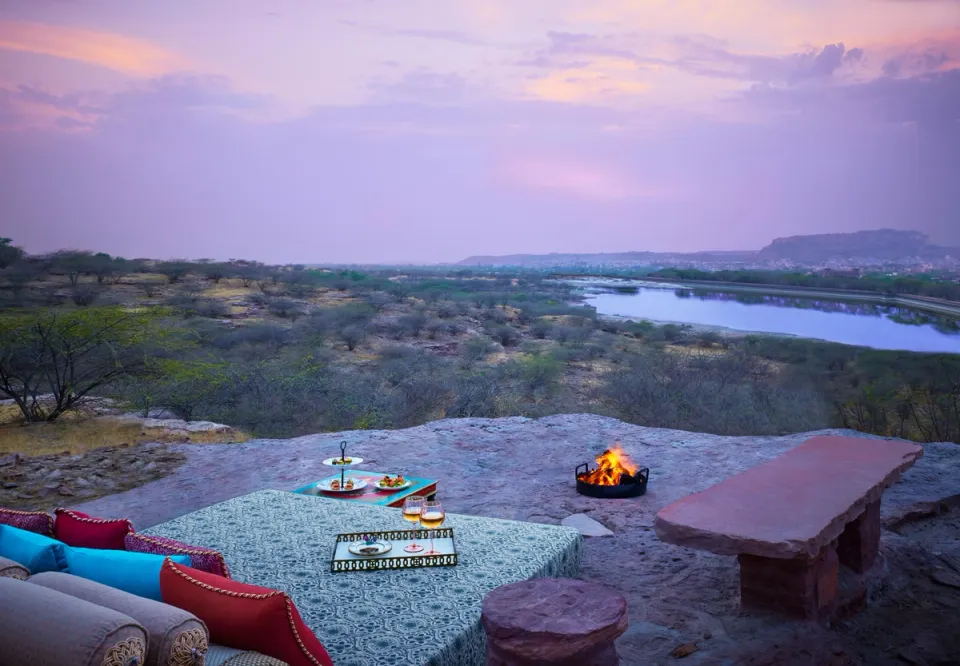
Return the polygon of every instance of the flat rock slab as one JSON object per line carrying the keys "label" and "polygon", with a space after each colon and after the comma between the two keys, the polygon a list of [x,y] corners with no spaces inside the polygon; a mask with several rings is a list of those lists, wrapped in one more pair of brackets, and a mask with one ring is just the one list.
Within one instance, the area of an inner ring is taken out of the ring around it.
{"label": "flat rock slab", "polygon": [[620,593],[609,587],[573,579],[539,578],[499,587],[486,595],[483,601],[481,619],[488,638],[500,650],[512,656],[538,663],[567,662],[571,656],[590,654],[592,650],[609,645],[626,630],[628,624],[626,600]]}
{"label": "flat rock slab", "polygon": [[577,529],[584,537],[605,537],[614,536],[613,532],[597,521],[584,514],[580,513],[569,516],[561,520],[561,525]]}
{"label": "flat rock slab", "polygon": [[843,532],[845,525],[856,518],[923,455],[923,447],[909,442],[828,436],[815,437],[771,460],[735,475],[703,491],[681,499],[660,510],[654,522],[655,533],[662,541],[725,555],[747,554],[772,558],[813,557]]}

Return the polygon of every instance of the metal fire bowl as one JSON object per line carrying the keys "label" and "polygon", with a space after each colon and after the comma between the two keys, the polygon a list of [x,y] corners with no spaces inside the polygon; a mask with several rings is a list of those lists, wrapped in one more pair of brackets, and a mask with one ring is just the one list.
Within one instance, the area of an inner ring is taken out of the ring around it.
{"label": "metal fire bowl", "polygon": [[635,475],[621,475],[621,482],[617,485],[601,485],[589,483],[581,480],[581,467],[585,470],[583,474],[590,473],[587,462],[577,467],[575,474],[577,492],[586,496],[607,499],[619,499],[642,496],[646,492],[649,475],[649,468],[640,468]]}

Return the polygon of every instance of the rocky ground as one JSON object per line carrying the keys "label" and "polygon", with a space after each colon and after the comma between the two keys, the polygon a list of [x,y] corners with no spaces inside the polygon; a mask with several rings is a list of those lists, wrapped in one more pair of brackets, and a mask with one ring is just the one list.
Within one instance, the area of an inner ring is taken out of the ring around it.
{"label": "rocky ground", "polygon": [[[593,415],[562,415],[535,420],[522,418],[447,420],[399,431],[354,431],[281,440],[257,440],[226,446],[175,444],[165,447],[164,454],[186,457],[169,475],[129,490],[77,505],[95,515],[129,517],[141,529],[225,499],[263,488],[291,489],[331,474],[321,461],[338,453],[340,441],[348,442],[348,454],[365,458],[364,469],[438,478],[440,499],[453,512],[558,524],[573,514],[586,514],[611,530],[613,535],[586,539],[581,577],[618,588],[629,600],[630,628],[617,642],[624,665],[673,663],[749,665],[960,664],[960,516],[947,510],[960,499],[960,446],[947,443],[925,445],[925,455],[883,499],[882,558],[867,610],[832,627],[765,616],[746,616],[739,611],[736,559],[662,544],[651,528],[656,512],[666,504],[770,458],[807,439],[811,433],[780,437],[726,437],[640,427]],[[636,461],[651,470],[649,490],[644,497],[618,501],[586,498],[575,492],[574,467],[595,457],[616,440]]]}
{"label": "rocky ground", "polygon": [[187,457],[183,452],[172,451],[165,444],[145,444],[137,446],[106,447],[84,454],[72,455],[68,452],[27,458],[15,453],[0,457],[0,506],[28,510],[51,510],[59,506],[65,506],[124,491],[167,476],[181,465]]}

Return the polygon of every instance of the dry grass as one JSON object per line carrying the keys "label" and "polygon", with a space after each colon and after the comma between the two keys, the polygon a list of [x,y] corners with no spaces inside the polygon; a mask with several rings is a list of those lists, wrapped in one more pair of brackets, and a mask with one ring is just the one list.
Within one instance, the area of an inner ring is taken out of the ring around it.
{"label": "dry grass", "polygon": [[[10,423],[0,426],[0,455],[16,452],[33,456],[69,451],[73,454],[83,453],[100,448],[127,444],[131,445],[148,442],[176,442],[185,441],[182,432],[172,432],[162,428],[143,428],[139,421],[121,420],[107,416],[101,417],[90,417],[77,413],[65,415],[55,422],[23,425]],[[248,440],[248,435],[232,430],[225,432],[209,432],[189,433],[187,441],[194,443],[231,443]]]}
{"label": "dry grass", "polygon": [[108,446],[114,446],[126,443],[131,444],[146,440],[140,440],[141,427],[137,422],[121,422],[114,419],[95,418],[77,421],[62,421],[24,425],[7,425],[0,427],[0,454],[17,452],[29,455],[42,455],[69,451],[74,454],[81,453]]}
{"label": "dry grass", "polygon": [[227,280],[222,280],[220,284],[212,286],[202,292],[203,296],[211,298],[226,299],[233,299],[245,297],[255,292],[253,288],[243,288],[238,281],[237,285],[228,283]]}

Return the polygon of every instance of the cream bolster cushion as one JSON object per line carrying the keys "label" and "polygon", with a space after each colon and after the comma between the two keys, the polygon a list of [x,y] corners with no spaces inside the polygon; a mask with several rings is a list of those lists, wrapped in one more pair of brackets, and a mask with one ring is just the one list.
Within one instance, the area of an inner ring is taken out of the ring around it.
{"label": "cream bolster cushion", "polygon": [[4,557],[0,556],[0,577],[9,577],[24,580],[29,576],[29,570],[19,563]]}
{"label": "cream bolster cushion", "polygon": [[145,628],[149,639],[145,666],[203,666],[208,647],[208,632],[206,626],[193,614],[170,605],[142,597],[90,580],[59,572],[46,572],[29,577],[29,583],[58,591],[113,610],[131,617]]}
{"label": "cream bolster cushion", "polygon": [[57,591],[11,578],[0,578],[0,666],[139,666],[143,664],[147,645],[147,633],[142,626],[127,615]]}

